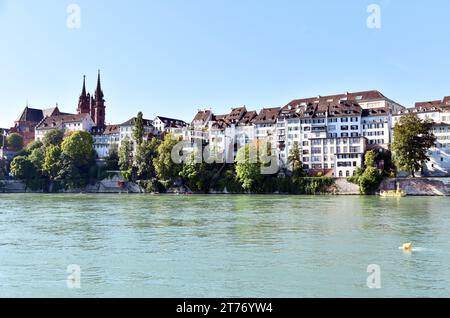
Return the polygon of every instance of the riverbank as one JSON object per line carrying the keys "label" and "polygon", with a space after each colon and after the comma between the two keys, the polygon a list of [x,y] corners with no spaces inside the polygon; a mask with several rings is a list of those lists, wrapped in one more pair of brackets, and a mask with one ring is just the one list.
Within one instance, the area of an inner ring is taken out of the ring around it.
{"label": "riverbank", "polygon": [[[409,196],[450,196],[450,178],[391,178],[383,180],[378,191],[390,191],[399,189]],[[113,178],[100,181],[83,189],[61,190],[57,193],[96,193],[100,194],[139,193],[147,193],[146,189],[138,184],[131,182],[127,182],[119,178]],[[360,195],[358,185],[349,182],[343,178],[338,178],[334,180],[332,185],[327,187],[317,195]],[[11,180],[1,180],[0,193],[42,193],[43,191],[34,191],[27,188],[25,183],[21,181]],[[185,193],[189,191],[182,187],[178,188],[171,188],[167,190],[167,194]],[[211,191],[211,194],[232,194],[225,189],[224,191]],[[274,193],[278,195],[283,193]]]}

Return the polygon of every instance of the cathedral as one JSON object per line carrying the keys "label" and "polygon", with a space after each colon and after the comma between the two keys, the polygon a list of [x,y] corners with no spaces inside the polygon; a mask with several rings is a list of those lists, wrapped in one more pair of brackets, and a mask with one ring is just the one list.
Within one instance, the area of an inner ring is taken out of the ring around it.
{"label": "cathedral", "polygon": [[91,94],[86,92],[85,76],[84,75],[82,92],[79,98],[79,101],[77,111],[78,114],[89,114],[94,122],[97,128],[105,128],[105,104],[104,95],[102,90],[101,85],[100,71],[99,70],[96,90],[94,96],[91,96]]}

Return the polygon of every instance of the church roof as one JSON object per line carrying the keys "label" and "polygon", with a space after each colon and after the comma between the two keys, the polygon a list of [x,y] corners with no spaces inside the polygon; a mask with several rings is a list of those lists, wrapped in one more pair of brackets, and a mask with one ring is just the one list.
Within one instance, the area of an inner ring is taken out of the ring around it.
{"label": "church roof", "polygon": [[37,123],[41,121],[44,117],[43,111],[40,109],[29,108],[27,105],[19,117],[16,121],[17,122],[27,122],[25,121],[31,122],[35,122]]}

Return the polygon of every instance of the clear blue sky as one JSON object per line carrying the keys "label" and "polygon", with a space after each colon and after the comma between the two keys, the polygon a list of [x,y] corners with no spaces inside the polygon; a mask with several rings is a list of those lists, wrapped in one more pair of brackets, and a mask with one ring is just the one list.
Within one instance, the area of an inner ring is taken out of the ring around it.
{"label": "clear blue sky", "polygon": [[[0,0],[0,127],[10,127],[28,100],[31,107],[49,107],[58,102],[62,110],[74,112],[81,89],[82,77],[86,73],[89,91],[94,91],[97,68],[102,70],[104,91],[107,102],[107,123],[121,123],[141,110],[147,118],[163,115],[191,120],[198,108],[212,107],[216,113],[226,112],[232,107],[245,105],[250,109],[283,105],[296,98],[378,88],[387,96],[407,106],[418,100],[438,99],[450,94],[450,1],[364,0],[280,0],[94,0]],[[382,9],[382,28],[378,30],[366,28],[367,5],[378,2]],[[66,23],[67,17],[66,8],[72,2],[81,6],[81,29],[68,29]]]}

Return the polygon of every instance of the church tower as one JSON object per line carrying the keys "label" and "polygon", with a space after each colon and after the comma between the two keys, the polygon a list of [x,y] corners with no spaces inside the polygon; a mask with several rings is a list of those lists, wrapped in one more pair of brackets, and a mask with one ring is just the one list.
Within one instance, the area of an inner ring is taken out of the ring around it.
{"label": "church tower", "polygon": [[82,92],[79,98],[79,101],[77,111],[78,114],[89,114],[90,112],[90,99],[89,94],[86,94],[86,87],[85,80],[86,76],[84,76],[83,81],[83,85]]}
{"label": "church tower", "polygon": [[96,89],[94,98],[93,102],[91,106],[91,116],[97,127],[104,127],[105,125],[105,104],[104,95],[101,86],[100,70],[98,74],[97,88]]}

